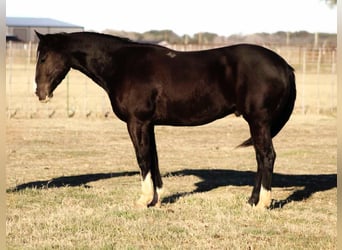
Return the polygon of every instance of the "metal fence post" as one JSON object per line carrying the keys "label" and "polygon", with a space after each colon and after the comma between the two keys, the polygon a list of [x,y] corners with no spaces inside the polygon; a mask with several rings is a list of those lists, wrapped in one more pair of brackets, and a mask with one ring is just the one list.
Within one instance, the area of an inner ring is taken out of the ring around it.
{"label": "metal fence post", "polygon": [[306,48],[303,48],[302,68],[302,91],[301,95],[302,95],[301,101],[301,105],[302,113],[304,114],[306,113],[305,108],[305,89],[306,67],[306,58],[307,54],[306,52]]}
{"label": "metal fence post", "polygon": [[67,74],[66,79],[66,107],[67,117],[69,117],[69,103],[70,105],[69,100],[69,77]]}
{"label": "metal fence post", "polygon": [[317,64],[316,71],[316,85],[317,95],[316,93],[317,101],[317,112],[319,115],[321,107],[320,106],[321,102],[320,97],[320,88],[319,84],[320,84],[319,78],[320,78],[321,65],[321,61],[322,49],[320,48],[319,47],[318,52]]}
{"label": "metal fence post", "polygon": [[335,103],[336,97],[335,92],[336,94],[336,89],[334,87],[336,79],[336,68],[335,53],[336,53],[334,49],[332,52],[331,61],[332,59],[331,72],[332,77],[331,84],[331,112],[334,112],[334,108],[336,104]]}

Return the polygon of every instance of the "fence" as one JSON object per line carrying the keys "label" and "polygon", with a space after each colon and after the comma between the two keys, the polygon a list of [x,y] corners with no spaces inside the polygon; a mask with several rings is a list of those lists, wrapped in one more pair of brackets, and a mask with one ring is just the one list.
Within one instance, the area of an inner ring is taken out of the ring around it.
{"label": "fence", "polygon": [[[71,70],[64,81],[54,92],[55,97],[47,104],[43,104],[39,103],[34,93],[36,87],[34,81],[37,44],[8,43],[6,51],[6,81],[7,111],[8,117],[66,117],[113,116],[109,100],[105,91],[95,84],[88,78],[77,71]],[[320,48],[290,47],[277,47],[267,46],[282,56],[296,69],[297,95],[297,100],[294,112],[305,113],[336,113],[337,100],[336,52],[335,48]],[[172,45],[171,48],[184,51],[212,48],[214,46],[178,45]]]}

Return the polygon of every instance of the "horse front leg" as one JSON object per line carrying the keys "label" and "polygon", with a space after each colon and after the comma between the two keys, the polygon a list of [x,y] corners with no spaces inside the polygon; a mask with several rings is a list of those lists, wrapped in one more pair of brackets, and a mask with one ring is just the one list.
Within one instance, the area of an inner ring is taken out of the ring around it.
{"label": "horse front leg", "polygon": [[257,172],[255,178],[255,183],[253,189],[252,194],[248,202],[253,206],[260,208],[266,208],[270,207],[271,203],[271,192],[272,178],[274,165],[276,154],[273,147],[271,134],[269,126],[267,122],[254,122],[250,124],[250,128],[256,155],[257,165]]}
{"label": "horse front leg", "polygon": [[162,188],[162,182],[158,166],[158,160],[154,132],[154,126],[147,122],[135,121],[131,121],[127,123],[128,127],[128,131],[134,146],[137,160],[139,166],[141,171],[141,178],[142,192],[140,197],[136,203],[137,207],[160,206],[160,196]]}
{"label": "horse front leg", "polygon": [[163,185],[161,176],[159,168],[158,158],[157,151],[156,143],[155,139],[154,126],[151,125],[149,128],[150,148],[151,155],[152,160],[151,169],[152,175],[152,179],[154,186],[154,197],[153,201],[149,204],[149,206],[153,206],[160,207],[161,205],[161,196],[163,192]]}

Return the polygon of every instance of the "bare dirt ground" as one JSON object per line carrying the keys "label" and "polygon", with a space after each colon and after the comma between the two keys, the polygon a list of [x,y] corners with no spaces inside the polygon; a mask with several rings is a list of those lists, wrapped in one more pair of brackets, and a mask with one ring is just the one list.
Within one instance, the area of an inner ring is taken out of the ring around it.
{"label": "bare dirt ground", "polygon": [[256,165],[253,147],[234,149],[238,144],[249,137],[248,125],[242,118],[228,117],[204,126],[187,128],[157,127],[156,134],[160,165],[165,187],[164,197],[161,209],[135,210],[133,204],[140,194],[140,179],[133,148],[126,130],[126,125],[115,118],[101,119],[97,118],[7,119],[7,166],[6,170],[7,192],[7,244],[10,249],[109,249],[113,248],[136,249],[329,249],[336,249],[337,194],[336,167],[337,149],[336,118],[332,116],[295,114],[274,141],[277,156],[273,184],[273,209],[262,212],[257,212],[245,204],[251,192]]}

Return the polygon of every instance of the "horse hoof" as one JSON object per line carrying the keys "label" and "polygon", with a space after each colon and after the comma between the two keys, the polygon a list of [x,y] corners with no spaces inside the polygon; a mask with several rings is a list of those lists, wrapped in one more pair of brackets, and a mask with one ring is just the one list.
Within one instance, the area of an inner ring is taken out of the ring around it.
{"label": "horse hoof", "polygon": [[263,205],[257,204],[258,205],[253,205],[253,209],[260,211],[268,210],[267,209],[267,207]]}
{"label": "horse hoof", "polygon": [[251,197],[248,201],[248,204],[253,207],[254,207],[258,204],[258,200],[255,200],[255,199]]}
{"label": "horse hoof", "polygon": [[256,204],[254,204],[252,205],[253,209],[262,210],[266,210],[270,208],[271,207],[271,203],[267,203],[269,202],[267,201],[258,200],[260,201]]}
{"label": "horse hoof", "polygon": [[147,209],[148,207],[148,205],[144,203],[139,200],[137,200],[134,204],[134,208],[137,209]]}
{"label": "horse hoof", "polygon": [[147,206],[150,207],[157,208],[161,208],[161,202],[159,201],[155,203],[151,203]]}

